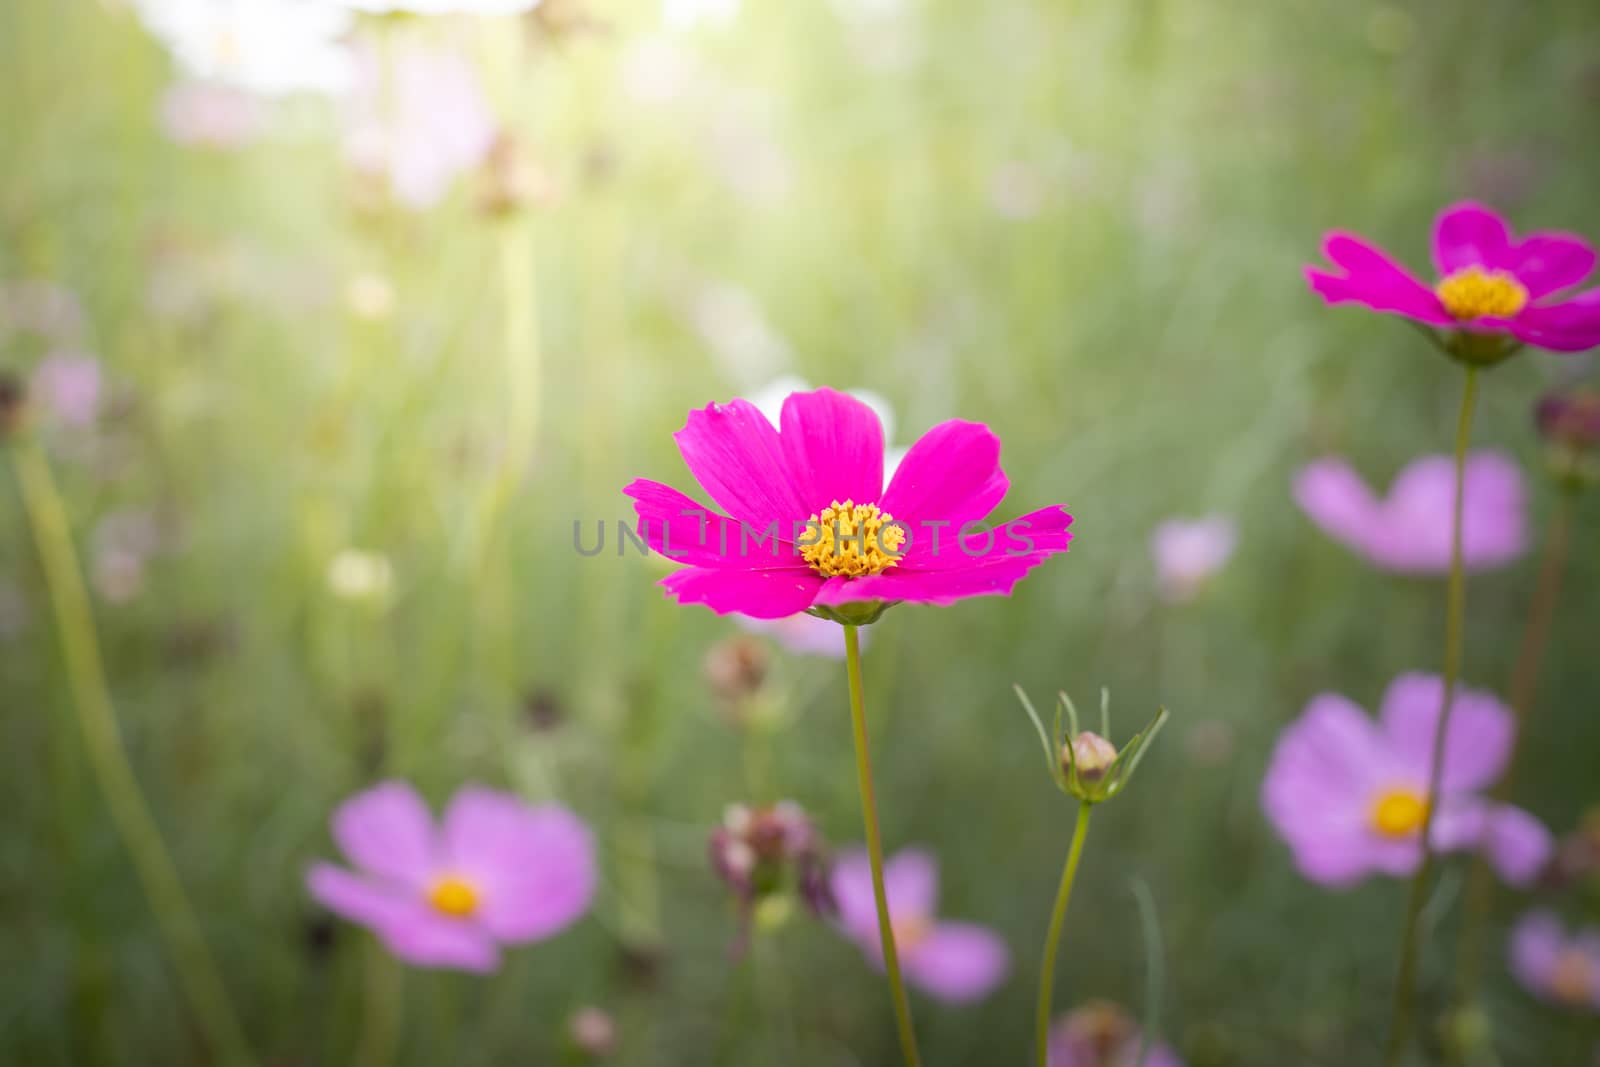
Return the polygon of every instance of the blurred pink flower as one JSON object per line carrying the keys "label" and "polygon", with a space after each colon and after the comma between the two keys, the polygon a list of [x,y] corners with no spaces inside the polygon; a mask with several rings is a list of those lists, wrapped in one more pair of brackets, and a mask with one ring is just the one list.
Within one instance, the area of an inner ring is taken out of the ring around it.
{"label": "blurred pink flower", "polygon": [[[1450,568],[1454,474],[1452,458],[1434,454],[1414,461],[1397,476],[1386,499],[1378,499],[1347,462],[1336,459],[1323,459],[1306,466],[1295,479],[1294,495],[1301,507],[1324,531],[1383,570],[1414,574],[1445,574]],[[1520,470],[1507,456],[1491,450],[1469,454],[1465,468],[1465,495],[1463,515],[1463,560],[1467,570],[1487,570],[1510,562],[1524,552],[1526,541],[1524,491]]]}
{"label": "blurred pink flower", "polygon": [[[952,1003],[970,1003],[986,996],[1005,980],[1010,968],[1009,950],[999,936],[988,928],[969,923],[937,921],[935,913],[938,885],[937,865],[930,853],[908,848],[889,858],[884,869],[885,891],[899,957],[906,980],[937,999]],[[864,850],[855,850],[840,857],[835,865],[831,885],[842,929],[876,966],[882,967],[882,954],[868,857]]]}
{"label": "blurred pink flower", "polygon": [[1090,1001],[1057,1020],[1051,1029],[1048,1067],[1183,1067],[1182,1062],[1167,1044],[1156,1042],[1151,1044],[1141,1065],[1137,1059],[1141,1045],[1141,1033],[1135,1021],[1120,1006],[1104,1001]]}
{"label": "blurred pink flower", "polygon": [[[750,632],[771,637],[791,653],[838,659],[844,659],[846,654],[844,631],[837,623],[803,613],[776,619],[760,619],[738,614],[733,616],[739,626]],[[870,630],[863,630],[859,636],[864,649]]]}
{"label": "blurred pink flower", "polygon": [[576,921],[588,908],[595,890],[596,874],[591,835],[583,823],[567,810],[556,806],[530,807],[514,795],[471,785],[457,792],[437,826],[421,798],[409,785],[389,781],[354,796],[339,807],[331,820],[334,839],[357,872],[321,862],[308,871],[307,888],[321,904],[347,919],[368,926],[398,958],[418,966],[489,972],[499,965],[499,947],[546,939]]}
{"label": "blurred pink flower", "polygon": [[387,177],[396,198],[414,209],[428,208],[443,199],[456,177],[482,163],[496,140],[498,125],[471,64],[458,53],[413,44],[397,51],[387,77],[377,54],[368,48],[357,53],[357,87],[348,105],[345,151],[352,164],[363,172]]}
{"label": "blurred pink flower", "polygon": [[75,428],[87,427],[93,423],[99,411],[102,383],[100,365],[93,357],[81,355],[54,354],[43,359],[34,370],[29,394],[41,407],[62,424]]}
{"label": "blurred pink flower", "polygon": [[[1375,872],[1401,878],[1414,873],[1421,860],[1420,832],[1429,807],[1428,780],[1432,741],[1442,702],[1443,684],[1438,676],[1412,673],[1397,677],[1384,696],[1378,724],[1345,697],[1329,693],[1318,695],[1280,737],[1270,761],[1261,794],[1265,814],[1293,851],[1299,871],[1314,882],[1334,886],[1350,885]],[[1434,849],[1444,852],[1482,847],[1491,864],[1513,885],[1526,885],[1540,873],[1554,848],[1550,834],[1535,818],[1520,809],[1491,802],[1477,795],[1503,774],[1513,745],[1514,720],[1508,709],[1489,692],[1460,688],[1455,696],[1443,753],[1441,787],[1431,833]]]}
{"label": "blurred pink flower", "polygon": [[1236,526],[1230,519],[1218,515],[1197,520],[1170,519],[1157,527],[1150,540],[1150,548],[1155,561],[1162,596],[1169,601],[1185,601],[1195,596],[1208,578],[1218,572],[1233,554],[1237,538]]}
{"label": "blurred pink flower", "polygon": [[1560,1005],[1593,1013],[1600,1012],[1600,929],[1587,926],[1569,938],[1558,919],[1551,913],[1539,911],[1527,914],[1518,921],[1511,934],[1510,951],[1511,970],[1524,987],[1537,996]]}
{"label": "blurred pink flower", "polygon": [[1600,287],[1565,298],[1560,295],[1583,282],[1595,267],[1596,253],[1584,239],[1567,233],[1538,232],[1517,240],[1500,217],[1482,205],[1465,201],[1448,208],[1438,217],[1433,234],[1433,261],[1440,280],[1430,288],[1373,245],[1352,234],[1335,232],[1324,238],[1323,253],[1335,268],[1307,267],[1304,273],[1311,287],[1329,303],[1351,302],[1449,331],[1508,335],[1525,344],[1560,352],[1578,352],[1600,345]]}
{"label": "blurred pink flower", "polygon": [[186,81],[171,86],[161,98],[159,115],[163,131],[176,143],[221,148],[237,148],[253,140],[260,132],[264,117],[263,102],[257,97],[232,87],[201,81]]}
{"label": "blurred pink flower", "polygon": [[98,523],[92,535],[91,582],[98,593],[109,603],[126,603],[143,591],[147,561],[163,547],[163,532],[156,516],[146,511],[126,510],[110,513]]}

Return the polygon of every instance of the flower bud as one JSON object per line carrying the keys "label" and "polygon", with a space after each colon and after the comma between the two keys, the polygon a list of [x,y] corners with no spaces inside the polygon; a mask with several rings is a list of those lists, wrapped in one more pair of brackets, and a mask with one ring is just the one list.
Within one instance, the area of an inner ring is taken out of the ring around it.
{"label": "flower bud", "polygon": [[1074,771],[1079,780],[1086,783],[1092,783],[1100,781],[1117,758],[1118,751],[1109,741],[1090,731],[1084,731],[1071,740],[1072,751],[1069,769]]}
{"label": "flower bud", "polygon": [[580,1009],[571,1016],[568,1025],[568,1033],[574,1047],[586,1056],[595,1059],[608,1057],[616,1051],[617,1041],[616,1025],[611,1016],[597,1007],[589,1006]]}
{"label": "flower bud", "polygon": [[1573,490],[1582,489],[1600,482],[1600,389],[1586,385],[1547,393],[1535,406],[1535,422],[1541,436],[1547,443],[1546,466],[1557,482]]}
{"label": "flower bud", "polygon": [[740,635],[715,643],[706,653],[703,664],[704,676],[714,695],[731,707],[738,708],[760,691],[766,679],[770,665],[770,654],[765,642],[750,635]]}
{"label": "flower bud", "polygon": [[[805,811],[790,801],[769,807],[753,808],[743,805],[729,805],[722,825],[711,833],[709,855],[713,870],[732,892],[740,912],[742,928],[746,933],[755,920],[787,915],[796,898],[815,915],[832,913],[832,899],[828,889],[828,867],[825,847]],[[734,949],[740,951],[744,939],[742,934]]]}

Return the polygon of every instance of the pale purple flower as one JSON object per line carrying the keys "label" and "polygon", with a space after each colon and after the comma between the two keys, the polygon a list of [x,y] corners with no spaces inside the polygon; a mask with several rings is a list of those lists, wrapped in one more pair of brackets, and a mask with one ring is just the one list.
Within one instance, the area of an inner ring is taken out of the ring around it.
{"label": "pale purple flower", "polygon": [[[735,622],[747,631],[772,638],[791,653],[843,660],[846,655],[844,631],[837,623],[804,613],[776,619],[760,619],[738,614],[733,615]],[[863,630],[858,637],[864,648],[871,630]]]}
{"label": "pale purple flower", "polygon": [[398,51],[386,73],[374,51],[362,49],[357,58],[357,86],[349,105],[344,152],[358,170],[387,177],[395,197],[416,210],[430,207],[443,199],[456,177],[482,163],[495,142],[499,128],[474,69],[464,57],[451,51],[412,45]]}
{"label": "pale purple flower", "polygon": [[[1048,1056],[1049,1067],[1140,1067],[1138,1059],[1142,1036],[1134,1019],[1121,1007],[1106,1001],[1088,1001],[1057,1020],[1051,1029]],[[1182,1062],[1168,1045],[1152,1041],[1147,1051],[1141,1067],[1183,1067]]]}
{"label": "pale purple flower", "polygon": [[[1348,699],[1328,692],[1315,697],[1278,740],[1266,774],[1261,800],[1267,817],[1292,850],[1298,868],[1309,880],[1344,887],[1374,873],[1400,877],[1411,875],[1421,863],[1420,831],[1429,806],[1428,790],[1432,743],[1441,707],[1443,684],[1438,676],[1412,673],[1397,677],[1384,696],[1378,723]],[[1437,852],[1480,848],[1509,884],[1527,885],[1542,871],[1554,847],[1549,832],[1529,813],[1479,796],[1504,772],[1513,746],[1514,720],[1509,710],[1489,692],[1458,687],[1445,739],[1440,786],[1430,837]]]}
{"label": "pale purple flower", "polygon": [[[1419,575],[1442,575],[1450,569],[1454,487],[1453,459],[1446,455],[1430,455],[1416,460],[1399,473],[1385,498],[1378,498],[1348,463],[1337,459],[1323,459],[1306,466],[1295,479],[1294,496],[1301,507],[1323,530],[1382,570]],[[1466,460],[1462,539],[1464,568],[1473,572],[1505,565],[1520,556],[1526,547],[1525,498],[1521,471],[1506,455],[1493,451],[1475,451]]]}
{"label": "pale purple flower", "polygon": [[1600,928],[1585,927],[1569,937],[1558,917],[1539,910],[1523,916],[1513,929],[1510,942],[1510,962],[1512,972],[1523,986],[1538,997],[1565,1007],[1600,1014]]}
{"label": "pale purple flower", "polygon": [[179,144],[231,149],[247,144],[260,133],[265,115],[262,101],[257,97],[233,87],[202,81],[184,81],[170,87],[161,98],[159,116],[163,130],[170,139]]}
{"label": "pale purple flower", "polygon": [[102,389],[100,363],[92,357],[84,355],[54,354],[43,359],[34,370],[29,391],[30,398],[62,424],[74,428],[83,428],[92,424],[98,414]]}
{"label": "pale purple flower", "polygon": [[488,972],[498,967],[500,947],[547,939],[574,922],[587,911],[595,891],[596,873],[591,833],[575,815],[557,806],[530,807],[514,795],[471,785],[458,791],[437,824],[417,792],[402,782],[386,782],[354,796],[339,807],[331,820],[334,839],[356,871],[321,862],[308,871],[307,888],[321,904],[345,918],[369,927],[397,957],[417,966]]}
{"label": "pale purple flower", "polygon": [[1150,548],[1155,561],[1161,593],[1164,599],[1175,602],[1192,599],[1208,579],[1222,568],[1234,552],[1238,535],[1234,524],[1229,518],[1210,516],[1196,520],[1171,519],[1160,524],[1151,536]]}
{"label": "pale purple flower", "polygon": [[[927,851],[907,848],[889,859],[884,868],[885,890],[899,958],[906,981],[937,999],[952,1003],[968,1003],[984,998],[1004,981],[1010,969],[1010,955],[1005,943],[992,930],[972,923],[939,921],[936,917],[938,878],[936,861]],[[856,850],[841,856],[835,864],[831,885],[843,932],[858,944],[866,957],[881,969],[882,956],[868,856],[864,850]]]}

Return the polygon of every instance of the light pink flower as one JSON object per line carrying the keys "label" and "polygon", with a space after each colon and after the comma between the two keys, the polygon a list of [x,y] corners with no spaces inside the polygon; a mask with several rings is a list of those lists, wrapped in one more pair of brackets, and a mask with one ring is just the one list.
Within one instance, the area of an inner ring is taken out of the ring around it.
{"label": "light pink flower", "polygon": [[1174,519],[1161,523],[1152,534],[1149,547],[1155,560],[1162,596],[1169,601],[1183,601],[1193,598],[1208,579],[1222,568],[1234,552],[1238,534],[1230,518],[1211,516],[1193,521]]}
{"label": "light pink flower", "polygon": [[[1428,791],[1432,743],[1441,708],[1443,682],[1436,676],[1412,673],[1399,676],[1385,693],[1378,724],[1345,697],[1330,693],[1317,696],[1281,736],[1272,755],[1262,790],[1262,805],[1269,820],[1291,848],[1301,873],[1319,884],[1349,886],[1374,873],[1398,877],[1411,875],[1421,863],[1421,828],[1430,803]],[[1485,800],[1479,794],[1503,774],[1512,749],[1514,721],[1510,711],[1489,692],[1458,688],[1445,740],[1440,787],[1430,840],[1438,852],[1481,848],[1508,883],[1526,886],[1542,871],[1554,847],[1549,832],[1527,811]]]}
{"label": "light pink flower", "polygon": [[1556,1004],[1593,1013],[1600,1012],[1600,929],[1587,926],[1569,938],[1559,919],[1546,911],[1528,913],[1518,921],[1511,934],[1510,959],[1512,972],[1531,993]]}
{"label": "light pink flower", "polygon": [[[739,626],[750,632],[771,637],[791,653],[844,660],[846,653],[844,630],[834,622],[803,613],[777,619],[760,619],[737,614],[733,617]],[[863,630],[859,638],[864,649],[871,631]]]}
{"label": "light pink flower", "polygon": [[547,939],[574,922],[589,908],[597,877],[591,837],[583,823],[565,809],[556,806],[530,807],[513,795],[476,786],[460,789],[436,825],[423,801],[409,785],[389,781],[357,795],[340,806],[331,820],[334,839],[356,871],[321,862],[308,871],[307,886],[318,902],[347,919],[368,926],[398,958],[418,966],[488,972],[499,966],[499,947]]}
{"label": "light pink flower", "polygon": [[90,356],[80,355],[54,354],[43,359],[36,367],[32,377],[30,395],[60,423],[75,428],[85,428],[93,423],[99,411],[102,381],[99,361]]}
{"label": "light pink flower", "polygon": [[[1386,498],[1378,499],[1347,462],[1336,459],[1322,459],[1304,468],[1295,480],[1294,495],[1301,507],[1324,531],[1383,570],[1414,574],[1445,574],[1450,568],[1454,476],[1453,461],[1450,456],[1434,455],[1415,460],[1397,476]],[[1464,471],[1463,562],[1468,570],[1481,571],[1504,565],[1522,555],[1526,545],[1524,488],[1519,468],[1505,455],[1489,450],[1469,454]]]}
{"label": "light pink flower", "polygon": [[344,148],[353,165],[365,173],[386,176],[397,199],[416,210],[430,207],[444,198],[456,176],[483,163],[495,141],[499,129],[472,65],[458,53],[413,45],[397,51],[387,80],[378,56],[370,50],[359,52],[357,87],[349,106]]}
{"label": "light pink flower", "polygon": [[[899,958],[907,981],[937,999],[953,1003],[973,1002],[986,996],[1005,980],[1010,968],[1009,950],[999,936],[989,929],[972,923],[939,921],[936,917],[938,878],[936,862],[928,852],[907,848],[889,859],[884,868],[885,890]],[[843,932],[858,944],[866,957],[881,969],[882,956],[869,861],[864,849],[842,855],[835,864],[831,885]]]}
{"label": "light pink flower", "polygon": [[263,103],[258,97],[235,88],[203,81],[186,81],[171,86],[162,97],[160,105],[161,127],[169,138],[178,144],[207,146],[217,148],[237,148],[253,140],[260,132],[264,117]]}
{"label": "light pink flower", "polygon": [[1438,217],[1433,234],[1433,260],[1440,280],[1430,288],[1380,249],[1353,234],[1336,232],[1326,236],[1322,250],[1334,269],[1311,266],[1304,271],[1311,288],[1329,303],[1353,302],[1445,330],[1507,335],[1525,344],[1560,352],[1582,351],[1600,345],[1600,287],[1569,296],[1562,295],[1587,279],[1596,264],[1596,252],[1583,238],[1562,232],[1538,232],[1517,240],[1500,217],[1483,205],[1467,202],[1451,206]]}

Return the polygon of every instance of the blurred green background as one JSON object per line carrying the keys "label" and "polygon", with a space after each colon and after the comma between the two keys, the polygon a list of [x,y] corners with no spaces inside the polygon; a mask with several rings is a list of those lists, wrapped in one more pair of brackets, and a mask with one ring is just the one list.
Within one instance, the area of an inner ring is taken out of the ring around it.
{"label": "blurred green background", "polygon": [[[1005,598],[891,611],[872,631],[865,672],[886,841],[928,845],[942,861],[942,913],[995,925],[1012,945],[1016,971],[998,994],[973,1008],[914,1001],[930,1065],[1025,1062],[1041,934],[1072,823],[1009,687],[1069,691],[1085,706],[1108,686],[1119,741],[1165,704],[1174,714],[1130,792],[1097,816],[1066,936],[1057,1003],[1107,996],[1141,1012],[1147,961],[1130,880],[1151,886],[1165,942],[1164,1034],[1193,1066],[1373,1063],[1384,1029],[1405,886],[1381,880],[1335,894],[1303,882],[1259,813],[1258,788],[1275,735],[1320,690],[1372,707],[1393,675],[1440,664],[1443,583],[1381,576],[1316,531],[1288,495],[1298,465],[1336,451],[1380,484],[1414,456],[1448,448],[1461,375],[1395,321],[1320,306],[1299,276],[1326,228],[1360,229],[1422,268],[1430,219],[1451,198],[1484,198],[1522,227],[1600,232],[1600,15],[1591,0],[1323,4],[1309,0],[748,2],[729,19],[665,29],[653,4],[548,4],[543,16],[487,28],[404,21],[370,32],[463,39],[538,177],[539,196],[509,217],[486,217],[479,175],[424,213],[386,201],[341,156],[338,107],[309,97],[281,102],[259,138],[229,152],[172,144],[156,122],[172,61],[122,5],[81,0],[0,2],[0,283],[50,280],[82,301],[85,350],[103,362],[105,404],[93,430],[41,429],[95,593],[95,619],[126,744],[255,1050],[265,1064],[563,1063],[571,1012],[595,1004],[615,1017],[625,1064],[884,1064],[897,1055],[882,979],[826,925],[798,916],[730,965],[734,912],[705,860],[706,836],[730,801],[798,799],[837,845],[860,837],[842,663],[773,651],[760,724],[739,723],[706,683],[703,661],[737,626],[662,598],[659,561],[575,554],[572,523],[627,518],[621,486],[639,475],[693,488],[670,439],[690,408],[748,393],[781,374],[880,393],[896,408],[899,444],[949,416],[989,422],[1003,438],[1009,515],[1064,501],[1075,516],[1073,546]],[[0,811],[0,1061],[16,1064],[210,1063],[82,748],[38,557],[10,474],[0,485]],[[400,972],[362,930],[321,917],[301,886],[307,864],[334,855],[325,820],[337,801],[386,775],[411,779],[437,804],[467,780],[560,799],[592,823],[602,846],[603,886],[591,918],[552,941],[512,952],[498,976]],[[1597,801],[1596,500],[1585,500],[1517,799],[1563,834]],[[1584,360],[1532,353],[1489,375],[1476,439],[1525,460],[1535,526],[1553,501],[1529,418],[1533,398]],[[1239,522],[1240,551],[1199,600],[1176,607],[1159,601],[1146,538],[1162,518],[1211,512]],[[1503,692],[1532,590],[1533,557],[1470,582],[1466,681]],[[1506,978],[1493,934],[1491,1002],[1504,1064],[1581,1064],[1585,1023],[1539,1007]],[[132,585],[106,582],[104,541],[132,514],[154,544]],[[1424,1010],[1442,1008],[1457,907],[1447,912],[1424,964]],[[0,366],[24,378],[45,352],[22,331],[0,340]],[[1499,924],[1528,903],[1502,892]]]}

